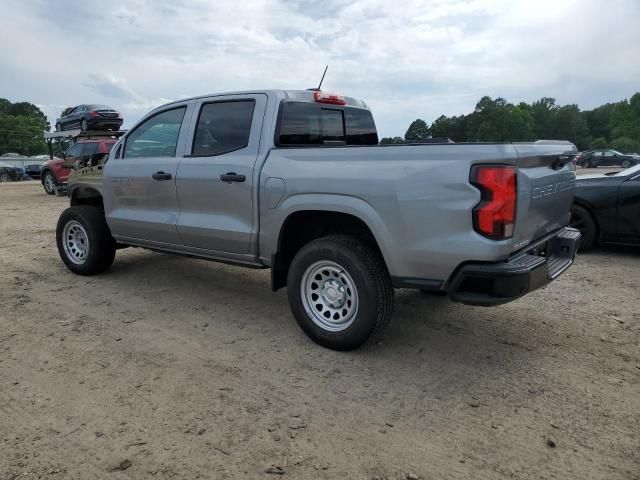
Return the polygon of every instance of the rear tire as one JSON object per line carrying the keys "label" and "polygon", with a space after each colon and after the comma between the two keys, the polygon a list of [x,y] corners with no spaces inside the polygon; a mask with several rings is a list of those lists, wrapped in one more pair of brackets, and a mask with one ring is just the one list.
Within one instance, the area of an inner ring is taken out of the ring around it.
{"label": "rear tire", "polygon": [[103,210],[97,207],[85,205],[69,207],[61,215],[58,221],[56,232],[57,247],[61,258],[69,270],[79,275],[95,275],[103,272],[111,266],[115,257],[116,243],[111,234],[105,219]]}
{"label": "rear tire", "polygon": [[597,231],[597,225],[591,213],[585,208],[579,205],[574,204],[571,208],[571,215],[570,226],[579,230],[582,235],[582,237],[579,248],[580,251],[585,251],[593,247],[596,241]]}
{"label": "rear tire", "polygon": [[296,254],[289,269],[287,283],[289,303],[295,319],[306,334],[317,343],[330,349],[343,351],[357,348],[373,335],[381,332],[390,321],[393,307],[393,290],[390,278],[383,260],[378,253],[361,240],[350,236],[336,235],[321,238],[308,243]]}
{"label": "rear tire", "polygon": [[86,120],[84,119],[82,119],[80,125],[81,131],[85,132],[86,131],[88,130],[88,124]]}
{"label": "rear tire", "polygon": [[621,162],[621,167],[627,169],[625,168],[629,168],[631,165],[631,161],[626,159]]}

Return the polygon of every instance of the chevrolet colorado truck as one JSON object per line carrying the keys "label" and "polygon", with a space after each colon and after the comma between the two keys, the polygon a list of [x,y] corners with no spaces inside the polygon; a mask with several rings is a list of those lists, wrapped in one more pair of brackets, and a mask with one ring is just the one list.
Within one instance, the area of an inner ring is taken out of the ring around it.
{"label": "chevrolet colorado truck", "polygon": [[308,336],[325,347],[340,350],[355,349],[388,323],[392,315],[394,287],[445,293],[455,302],[487,306],[510,302],[552,281],[571,265],[581,234],[568,226],[575,182],[575,147],[568,142],[415,144],[380,146],[372,114],[364,101],[323,92],[270,90],[220,94],[180,100],[155,109],[117,141],[104,161],[94,155],[89,163],[77,167],[69,182],[70,207],[62,213],[57,226],[57,245],[62,260],[72,272],[83,275],[99,274],[111,266],[117,249],[132,246],[256,268],[270,268],[273,291],[286,286],[292,314]]}

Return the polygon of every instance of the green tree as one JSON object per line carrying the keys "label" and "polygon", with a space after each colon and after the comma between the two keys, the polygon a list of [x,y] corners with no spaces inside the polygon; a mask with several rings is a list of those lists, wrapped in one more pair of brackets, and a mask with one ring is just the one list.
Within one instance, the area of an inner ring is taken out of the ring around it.
{"label": "green tree", "polygon": [[559,107],[555,102],[555,98],[544,97],[536,101],[531,106],[531,112],[534,123],[535,132],[537,139],[554,139],[555,137],[557,126],[557,119]]}
{"label": "green tree", "polygon": [[619,151],[623,153],[640,153],[640,141],[627,137],[621,137],[614,139],[611,143],[611,148]]}
{"label": "green tree", "polygon": [[467,140],[466,130],[467,130],[466,116],[464,115],[449,117],[443,115],[434,121],[430,127],[431,133],[434,138],[449,138],[457,142],[462,142]]}
{"label": "green tree", "polygon": [[594,139],[590,142],[589,147],[591,149],[603,149],[608,147],[608,142],[606,138],[602,137],[599,137]]}
{"label": "green tree", "polygon": [[588,126],[577,105],[566,105],[561,107],[557,110],[555,131],[549,139],[568,140],[575,144],[580,149],[586,149],[591,139],[589,133]]}
{"label": "green tree", "polygon": [[46,147],[43,134],[49,127],[46,117],[37,106],[27,102],[12,103],[5,99],[0,99],[0,154],[11,152],[16,152],[25,155],[32,155],[41,154],[46,152]]}
{"label": "green tree", "polygon": [[500,142],[509,141],[529,141],[535,139],[534,124],[532,115],[528,108],[521,106],[515,106],[509,103],[503,98],[492,99],[486,95],[477,103],[474,111],[468,118],[467,136],[470,141]]}
{"label": "green tree", "polygon": [[404,138],[406,142],[419,142],[424,141],[432,137],[429,128],[427,124],[424,120],[420,119],[415,119],[410,125],[405,134]]}
{"label": "green tree", "polygon": [[381,139],[379,143],[382,144],[404,144],[405,142],[403,138],[398,136],[394,137],[385,137]]}

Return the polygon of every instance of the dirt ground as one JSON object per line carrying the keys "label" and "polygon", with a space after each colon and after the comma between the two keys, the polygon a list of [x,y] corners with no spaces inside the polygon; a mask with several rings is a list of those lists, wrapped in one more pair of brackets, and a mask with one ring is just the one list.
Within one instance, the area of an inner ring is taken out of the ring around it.
{"label": "dirt ground", "polygon": [[464,306],[413,291],[397,291],[394,318],[382,340],[347,354],[325,350],[307,339],[290,315],[285,292],[270,293],[268,271],[254,271],[136,249],[120,250],[111,271],[89,279],[73,275],[62,264],[55,248],[54,227],[68,199],[46,196],[37,182],[0,184],[0,478],[119,479],[331,478],[394,479],[640,479],[640,249],[607,248],[581,255],[574,266],[553,284],[509,305],[486,309]]}

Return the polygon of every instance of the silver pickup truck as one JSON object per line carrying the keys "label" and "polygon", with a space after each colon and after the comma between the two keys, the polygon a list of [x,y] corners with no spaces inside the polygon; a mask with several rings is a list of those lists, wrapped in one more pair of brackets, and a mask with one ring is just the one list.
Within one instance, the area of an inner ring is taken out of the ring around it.
{"label": "silver pickup truck", "polygon": [[447,294],[454,302],[489,306],[510,302],[553,280],[572,264],[580,234],[567,226],[575,183],[574,146],[568,142],[423,144],[380,146],[371,111],[363,101],[319,91],[288,91],[276,90],[219,94],[176,101],[153,110],[119,140],[104,161],[94,159],[71,175],[69,190],[71,207],[63,212],[57,225],[57,244],[61,258],[70,270],[81,275],[99,274],[110,267],[118,248],[133,246],[255,268],[271,268],[273,290],[287,286],[291,311],[302,329],[318,344],[340,350],[356,348],[385,326],[391,318],[394,288],[411,288]]}

